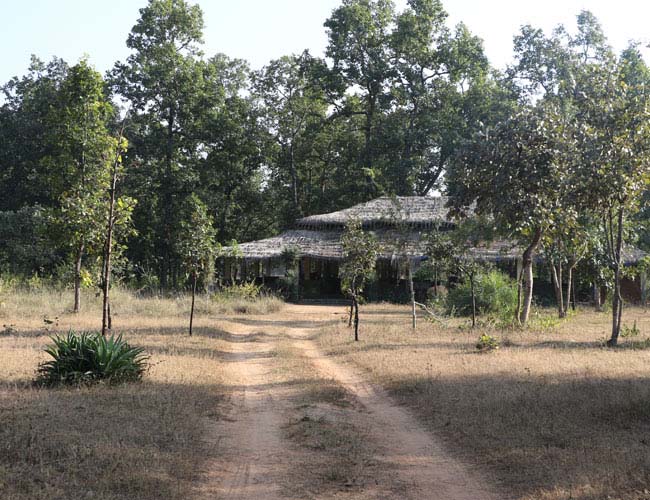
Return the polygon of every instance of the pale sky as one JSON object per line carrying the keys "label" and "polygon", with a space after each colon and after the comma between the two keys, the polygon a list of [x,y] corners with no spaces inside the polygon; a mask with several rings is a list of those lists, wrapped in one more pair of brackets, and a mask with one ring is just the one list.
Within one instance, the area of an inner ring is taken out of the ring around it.
{"label": "pale sky", "polygon": [[[147,4],[147,0],[0,0],[0,9],[3,19],[0,41],[1,52],[0,85],[12,77],[26,73],[31,53],[47,61],[55,54],[73,64],[85,54],[99,71],[110,69],[116,60],[123,60],[129,55],[125,43],[127,35],[139,16],[138,9]],[[298,53],[307,48],[315,55],[322,55],[327,41],[323,23],[341,0],[197,0],[204,12],[205,28],[205,52],[208,56],[218,52],[248,60],[253,68],[259,68],[272,59],[291,53]],[[512,39],[523,23],[549,30],[561,22],[571,28],[575,25],[575,16],[583,9],[590,9],[602,23],[611,45],[619,52],[632,39],[650,43],[650,0],[544,0],[540,1],[516,0],[443,0],[452,25],[463,20],[475,34],[483,38],[487,55],[494,66],[502,69],[512,58]],[[404,7],[406,0],[396,0],[398,8]]]}

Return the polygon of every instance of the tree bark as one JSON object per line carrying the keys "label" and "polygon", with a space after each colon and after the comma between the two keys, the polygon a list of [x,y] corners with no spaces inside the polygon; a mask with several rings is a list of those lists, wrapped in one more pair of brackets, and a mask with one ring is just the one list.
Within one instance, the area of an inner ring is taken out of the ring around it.
{"label": "tree bark", "polygon": [[190,313],[189,332],[189,336],[192,336],[193,330],[193,320],[195,305],[195,298],[197,283],[197,274],[194,270],[192,274],[193,279],[192,290],[191,309]]}
{"label": "tree bark", "polygon": [[523,268],[518,272],[517,281],[517,303],[515,313],[515,319],[520,326],[521,324],[520,318],[522,306],[522,292]]}
{"label": "tree bark", "polygon": [[[570,262],[567,272],[566,297],[566,302],[564,305],[563,317],[566,317],[568,313],[568,310],[571,304],[571,300],[573,287],[573,273],[574,265]],[[575,303],[574,306],[575,309]]]}
{"label": "tree bark", "polygon": [[295,165],[295,159],[293,141],[289,147],[289,151],[290,173],[292,180],[292,196],[293,200],[294,210],[296,214],[302,214],[299,204],[298,187],[298,177]]}
{"label": "tree bark", "polygon": [[85,245],[83,240],[79,245],[75,262],[74,294],[74,304],[73,313],[80,313],[81,299],[80,295],[81,285],[81,277],[82,261]]}
{"label": "tree bark", "polygon": [[621,292],[621,276],[622,272],[621,259],[623,239],[623,215],[624,217],[623,207],[619,207],[617,215],[616,239],[616,243],[613,256],[615,275],[612,315],[612,332],[611,337],[606,344],[611,347],[616,347],[621,327],[622,310],[623,304]]}
{"label": "tree bark", "polygon": [[524,326],[528,321],[532,303],[533,283],[533,261],[534,253],[541,240],[542,232],[541,227],[535,230],[533,238],[523,254],[522,259],[522,272],[524,283],[524,298],[521,313],[518,321]]}
{"label": "tree bark", "polygon": [[416,304],[414,287],[412,270],[410,260],[407,264],[408,268],[408,273],[409,287],[412,309],[412,329],[415,330],[417,326]]}
{"label": "tree bark", "polygon": [[471,301],[472,299],[472,328],[475,328],[476,324],[476,308],[475,289],[475,285],[474,274],[471,274],[470,277]]}
{"label": "tree bark", "polygon": [[116,189],[117,185],[118,171],[120,158],[122,153],[121,146],[126,120],[126,115],[119,134],[116,152],[112,167],[110,191],[109,209],[106,238],[104,246],[104,262],[102,288],[103,299],[102,304],[102,327],[101,334],[105,337],[107,330],[112,329],[112,322],[110,306],[110,285],[112,261],[112,246],[115,218]]}
{"label": "tree bark", "polygon": [[596,312],[602,312],[601,290],[596,281],[595,280],[592,286],[592,290],[594,306]]}
{"label": "tree bark", "polygon": [[358,332],[359,322],[359,312],[358,301],[356,295],[353,296],[354,316],[354,333],[355,341],[359,340]]}
{"label": "tree bark", "polygon": [[562,269],[561,264],[557,264],[553,261],[551,264],[551,274],[555,293],[556,297],[556,301],[558,312],[558,317],[562,319],[565,315],[562,284]]}

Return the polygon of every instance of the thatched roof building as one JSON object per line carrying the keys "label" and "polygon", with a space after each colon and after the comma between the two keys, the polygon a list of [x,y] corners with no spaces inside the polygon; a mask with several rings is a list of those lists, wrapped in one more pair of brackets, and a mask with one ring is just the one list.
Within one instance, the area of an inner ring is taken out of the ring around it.
{"label": "thatched roof building", "polygon": [[[279,258],[285,248],[295,248],[301,256],[334,261],[338,261],[344,258],[340,240],[346,225],[352,220],[360,220],[364,229],[373,232],[381,246],[380,259],[393,257],[392,247],[397,239],[406,239],[406,252],[413,257],[425,255],[425,243],[424,236],[435,226],[447,231],[456,225],[448,216],[446,207],[447,197],[412,197],[383,197],[336,212],[306,217],[296,220],[295,229],[286,231],[276,237],[240,244],[239,249],[244,258],[261,260]],[[410,229],[406,234],[403,230],[404,224]],[[506,245],[501,245],[500,249],[506,251]],[[401,227],[396,227],[398,220]]]}
{"label": "thatched roof building", "polygon": [[[306,217],[297,220],[294,227],[275,237],[240,244],[237,265],[233,259],[226,259],[224,274],[226,278],[249,279],[253,278],[274,279],[283,277],[288,273],[282,255],[290,248],[300,257],[298,269],[301,287],[308,290],[313,289],[313,296],[333,296],[339,294],[338,265],[343,258],[341,236],[350,220],[360,220],[364,229],[373,233],[380,244],[380,251],[377,272],[385,288],[393,288],[400,277],[394,265],[396,242],[406,243],[400,253],[405,251],[417,268],[418,262],[426,259],[426,237],[434,227],[443,230],[454,230],[455,222],[448,214],[446,197],[383,197],[336,212]],[[522,249],[510,241],[503,240],[492,242],[488,245],[475,248],[471,251],[475,258],[497,264],[515,275]],[[629,246],[624,252],[626,265],[636,263],[645,256],[644,252]]]}

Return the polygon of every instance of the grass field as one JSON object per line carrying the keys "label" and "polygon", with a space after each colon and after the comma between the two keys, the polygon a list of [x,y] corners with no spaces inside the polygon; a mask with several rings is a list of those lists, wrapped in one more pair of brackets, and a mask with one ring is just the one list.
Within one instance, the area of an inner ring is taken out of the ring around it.
{"label": "grass field", "polygon": [[[420,321],[417,331],[412,331],[407,308],[371,305],[361,309],[361,342],[353,342],[350,331],[342,321],[340,326],[324,328],[317,339],[323,349],[340,361],[355,363],[364,369],[374,381],[386,387],[395,398],[408,407],[433,431],[444,437],[450,451],[486,472],[506,491],[513,491],[518,499],[566,500],[571,499],[648,499],[650,487],[650,350],[645,339],[650,336],[650,314],[641,309],[627,309],[623,320],[631,327],[636,320],[638,336],[624,338],[620,347],[612,350],[603,346],[609,327],[609,315],[585,310],[558,324],[545,318],[538,319],[538,324],[547,323],[555,326],[518,331],[469,330],[457,319],[447,326]],[[502,344],[497,351],[479,353],[475,347],[479,332],[494,335]]]}
{"label": "grass field", "polygon": [[[118,289],[113,297],[114,325],[130,343],[145,347],[151,356],[151,367],[142,383],[113,387],[105,385],[81,388],[43,389],[32,385],[38,363],[46,358],[42,350],[52,333],[74,330],[96,330],[100,323],[99,297],[84,296],[84,311],[77,316],[68,312],[71,294],[39,290],[0,293],[0,496],[3,500],[62,499],[178,499],[192,497],[206,467],[218,458],[220,447],[206,445],[205,435],[225,409],[230,385],[224,374],[224,365],[233,362],[232,345],[239,340],[220,326],[224,314],[259,313],[250,324],[287,324],[293,328],[326,324],[314,337],[324,352],[338,362],[355,364],[403,405],[408,406],[427,428],[445,440],[448,451],[477,468],[498,487],[521,500],[650,500],[650,332],[650,314],[641,309],[626,309],[623,322],[629,327],[636,323],[638,333],[626,336],[617,350],[603,347],[609,328],[609,314],[584,310],[559,323],[550,311],[543,312],[526,330],[468,329],[465,321],[455,319],[445,326],[420,320],[417,331],[411,331],[408,307],[383,305],[361,307],[361,342],[354,343],[344,310],[325,309],[321,317],[284,318],[280,301],[268,298],[252,302],[197,300],[196,336],[187,338],[189,298],[138,298]],[[356,404],[341,386],[317,373],[290,341],[259,330],[277,349],[275,377],[293,390],[281,440],[306,459],[283,491],[294,498],[304,493],[325,498],[348,476],[368,485],[379,471]],[[479,353],[474,345],[482,332],[498,338],[500,349]],[[344,485],[354,495],[356,484]]]}
{"label": "grass field", "polygon": [[[41,351],[52,333],[74,330],[97,330],[102,321],[99,298],[89,294],[83,297],[83,313],[76,315],[67,312],[72,294],[46,290],[28,291],[4,291],[0,298],[0,460],[0,496],[3,500],[70,499],[100,498],[105,499],[185,499],[191,491],[202,463],[218,450],[206,448],[202,436],[207,421],[218,417],[219,404],[224,396],[221,363],[227,335],[216,327],[215,314],[241,309],[241,303],[216,303],[204,297],[198,299],[194,338],[187,338],[189,299],[137,298],[127,292],[117,290],[113,297],[114,326],[129,342],[146,348],[151,355],[151,367],[143,383],[114,387],[102,385],[88,388],[43,389],[32,386],[36,368],[46,355]],[[249,309],[262,311],[279,309],[279,301],[263,300],[244,304]]]}

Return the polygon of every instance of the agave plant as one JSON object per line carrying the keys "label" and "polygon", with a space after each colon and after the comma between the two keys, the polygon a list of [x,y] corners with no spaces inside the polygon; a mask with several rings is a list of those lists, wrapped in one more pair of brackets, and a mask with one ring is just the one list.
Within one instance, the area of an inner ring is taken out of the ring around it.
{"label": "agave plant", "polygon": [[71,330],[67,335],[50,337],[53,343],[45,348],[45,352],[50,355],[52,359],[39,365],[37,381],[48,386],[60,383],[73,384],[82,384],[105,380],[112,383],[116,383],[140,380],[147,367],[147,358],[143,348],[130,346],[120,335],[105,337],[98,333],[85,332],[77,333]]}

